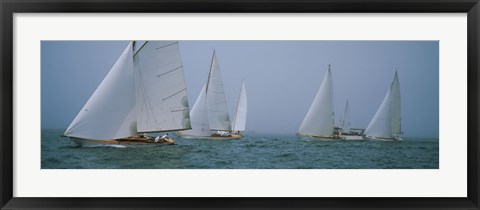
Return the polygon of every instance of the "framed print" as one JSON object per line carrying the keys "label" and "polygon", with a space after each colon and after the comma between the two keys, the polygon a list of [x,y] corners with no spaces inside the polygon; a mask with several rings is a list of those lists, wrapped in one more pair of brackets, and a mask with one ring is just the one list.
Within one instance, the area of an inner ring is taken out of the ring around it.
{"label": "framed print", "polygon": [[300,209],[412,208],[429,209],[478,209],[478,93],[478,1],[419,1],[403,2],[347,1],[331,2],[318,0],[306,2],[281,1],[231,2],[209,1],[96,1],[90,2],[2,1],[2,78],[1,209],[49,209],[53,208],[132,209],[266,209],[277,208]]}

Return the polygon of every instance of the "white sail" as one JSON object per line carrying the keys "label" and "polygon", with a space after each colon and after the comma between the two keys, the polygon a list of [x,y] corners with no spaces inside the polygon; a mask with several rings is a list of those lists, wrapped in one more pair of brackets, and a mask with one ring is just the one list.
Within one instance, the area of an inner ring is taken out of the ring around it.
{"label": "white sail", "polygon": [[400,88],[397,71],[389,89],[379,108],[371,121],[365,131],[365,135],[375,137],[389,139],[398,137],[401,133],[401,121],[400,112],[401,114],[400,105]]}
{"label": "white sail", "polygon": [[329,137],[333,136],[334,127],[333,92],[333,83],[331,73],[330,64],[318,91],[298,131],[298,134],[309,136],[324,137]]}
{"label": "white sail", "polygon": [[192,129],[190,130],[181,131],[180,134],[184,134],[194,136],[209,136],[211,135],[209,123],[208,118],[207,102],[206,93],[206,85],[204,85],[192,109],[190,114],[191,124]]}
{"label": "white sail", "polygon": [[346,134],[350,133],[350,118],[349,105],[348,100],[347,100],[345,108],[344,115],[342,122],[341,128],[343,133],[347,133]]}
{"label": "white sail", "polygon": [[207,100],[209,115],[209,122],[211,130],[218,130],[231,131],[231,125],[230,118],[228,112],[228,108],[224,89],[224,85],[222,79],[220,69],[216,57],[215,50],[212,57],[211,65],[206,88],[207,96]]}
{"label": "white sail", "polygon": [[247,98],[244,81],[242,81],[241,89],[236,111],[234,122],[232,129],[234,131],[245,131],[246,120],[247,112]]}
{"label": "white sail", "polygon": [[179,49],[178,42],[174,41],[149,41],[144,44],[134,56],[134,65],[137,73],[136,78],[137,100],[137,128],[138,132],[154,132],[191,129],[188,104],[184,72]]}
{"label": "white sail", "polygon": [[129,44],[107,75],[72,122],[64,133],[66,136],[90,139],[102,140],[113,139],[136,135],[136,118],[135,109],[136,105],[134,72],[133,67],[132,48],[131,44]]}

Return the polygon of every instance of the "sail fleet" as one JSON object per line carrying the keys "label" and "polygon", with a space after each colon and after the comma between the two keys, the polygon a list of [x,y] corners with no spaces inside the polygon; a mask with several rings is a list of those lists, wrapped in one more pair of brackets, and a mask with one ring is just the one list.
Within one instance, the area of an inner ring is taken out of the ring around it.
{"label": "sail fleet", "polygon": [[210,68],[206,84],[203,87],[190,113],[192,120],[192,129],[184,131],[178,132],[177,135],[185,138],[208,139],[236,139],[244,137],[239,133],[244,131],[246,122],[247,106],[245,86],[243,80],[242,83],[241,90],[234,122],[233,127],[231,123],[225,94],[223,81],[221,75],[220,68],[214,50],[212,57]]}
{"label": "sail fleet", "polygon": [[363,133],[359,134],[355,133],[352,135],[350,127],[350,120],[349,105],[347,100],[343,119],[340,126],[336,128],[334,124],[333,83],[331,66],[329,65],[325,75],[318,91],[296,135],[304,137],[315,138],[322,140],[367,140],[390,141],[399,141],[404,140],[399,136],[402,134],[401,127],[400,90],[400,85],[397,71],[385,97],[373,118]]}
{"label": "sail fleet", "polygon": [[[247,98],[245,82],[241,81],[240,91],[233,120],[230,117],[220,67],[215,50],[213,52],[206,81],[191,109],[187,97],[187,86],[180,54],[180,49],[177,41],[148,41],[136,49],[136,42],[132,41],[123,52],[104,79],[65,131],[64,135],[79,145],[103,144],[172,144],[176,141],[167,135],[154,137],[148,135],[152,133],[167,132],[174,132],[178,137],[194,139],[239,139],[244,137],[247,118]],[[351,132],[349,104],[347,100],[340,125],[336,128],[334,118],[334,97],[332,68],[329,64],[316,94],[297,132],[297,136],[322,140],[362,140],[401,141],[400,86],[397,70],[384,98],[377,111],[365,130],[360,133]]]}

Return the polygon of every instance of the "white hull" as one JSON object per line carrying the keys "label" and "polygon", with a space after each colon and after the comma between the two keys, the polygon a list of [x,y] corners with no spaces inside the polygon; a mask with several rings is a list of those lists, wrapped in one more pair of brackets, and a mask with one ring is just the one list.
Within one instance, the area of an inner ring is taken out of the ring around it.
{"label": "white hull", "polygon": [[363,136],[361,137],[365,140],[374,141],[403,141],[403,139],[399,137],[395,138],[382,138],[370,136]]}
{"label": "white hull", "polygon": [[316,140],[325,141],[337,141],[346,140],[342,137],[325,136],[316,136],[308,135],[298,134],[296,135],[300,137],[300,138],[304,138]]}
{"label": "white hull", "polygon": [[359,140],[363,141],[364,140],[362,136],[352,135],[342,135],[342,137],[346,140],[355,141],[359,141]]}

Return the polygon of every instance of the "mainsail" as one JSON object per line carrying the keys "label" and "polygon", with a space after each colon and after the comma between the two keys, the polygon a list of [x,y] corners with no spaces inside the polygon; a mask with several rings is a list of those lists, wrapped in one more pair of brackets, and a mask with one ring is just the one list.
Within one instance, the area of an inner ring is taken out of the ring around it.
{"label": "mainsail", "polygon": [[137,74],[136,76],[137,96],[137,128],[138,132],[153,132],[177,130],[190,128],[189,117],[189,111],[186,87],[186,83],[184,77],[184,72],[179,49],[178,42],[174,41],[155,41],[155,42],[146,42],[134,56],[134,63]]}
{"label": "mainsail", "polygon": [[388,91],[379,108],[371,121],[365,131],[365,135],[374,137],[390,139],[389,138],[397,138],[401,133],[401,119],[400,112],[401,114],[400,105],[400,88],[397,71],[395,75],[393,80]]}
{"label": "mainsail", "polygon": [[242,81],[241,89],[236,111],[234,122],[232,128],[233,131],[245,131],[246,120],[247,112],[247,98],[244,81]]}
{"label": "mainsail", "polygon": [[133,55],[132,43],[129,44],[105,78],[75,118],[65,132],[65,136],[96,140],[105,140],[116,139],[133,136],[140,132],[157,132],[171,130],[182,130],[190,128],[189,109],[186,94],[186,88],[179,50],[177,42],[159,42],[146,42],[137,53]]}
{"label": "mainsail", "polygon": [[221,75],[220,68],[217,61],[215,52],[214,50],[213,54],[206,88],[207,96],[207,100],[209,116],[209,122],[211,130],[216,130],[231,131],[231,125],[225,93],[224,86]]}
{"label": "mainsail", "polygon": [[333,136],[334,128],[333,89],[333,83],[331,73],[330,65],[325,75],[318,91],[298,131],[298,134],[302,135],[320,137],[329,137]]}

